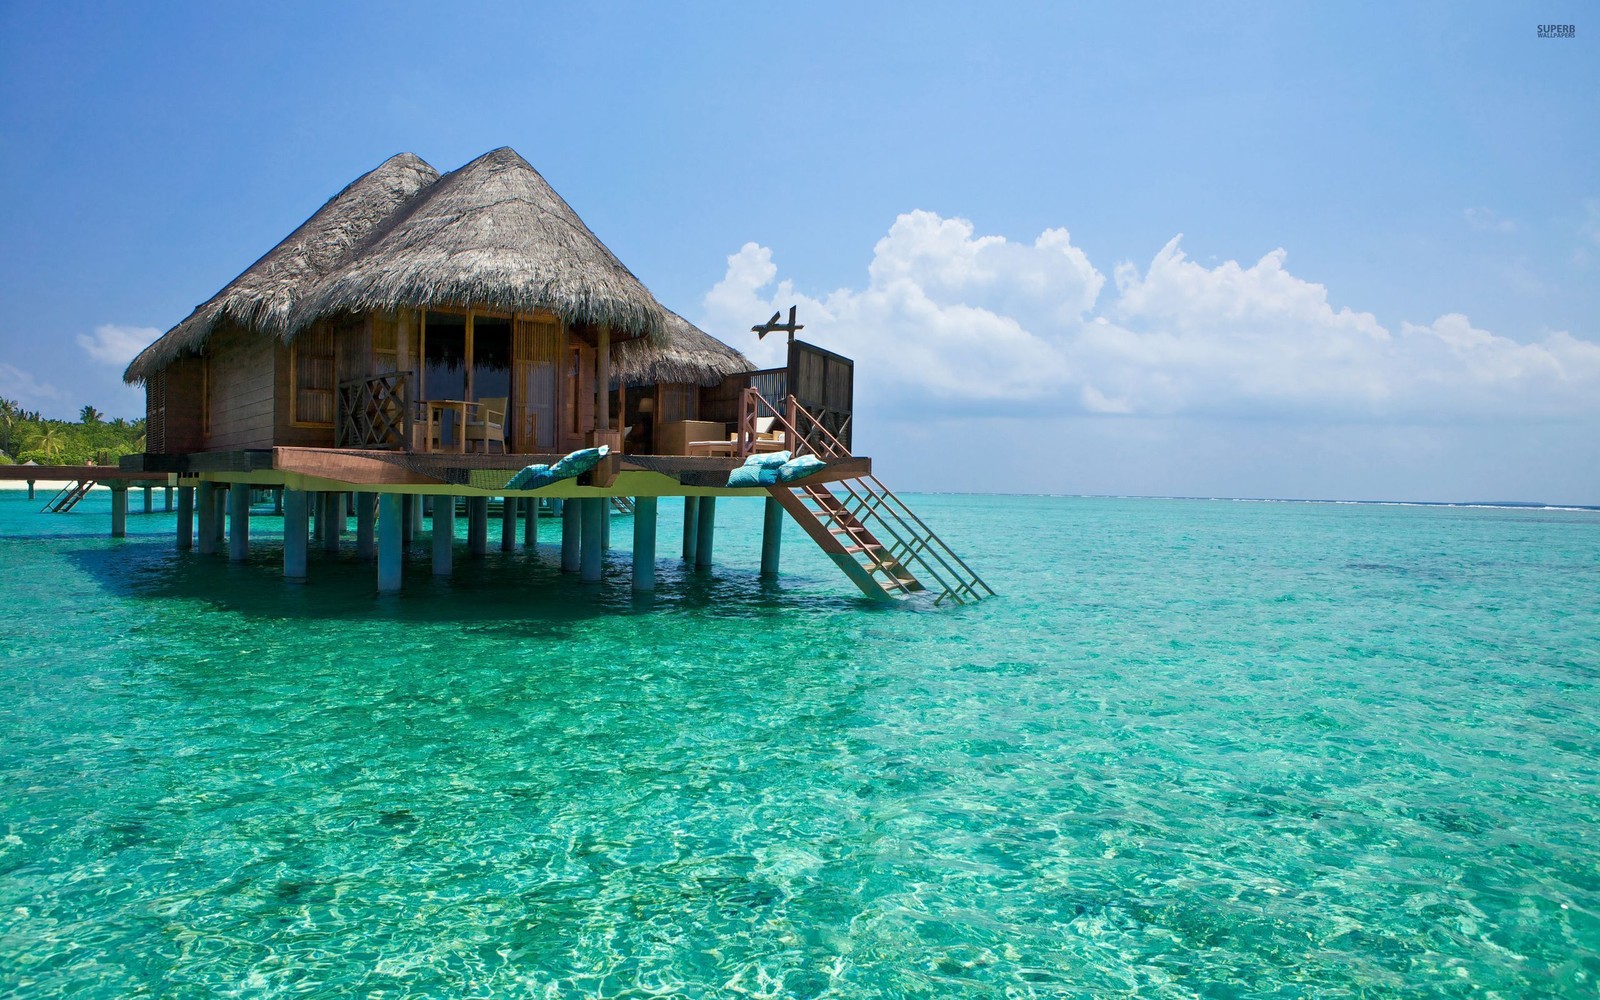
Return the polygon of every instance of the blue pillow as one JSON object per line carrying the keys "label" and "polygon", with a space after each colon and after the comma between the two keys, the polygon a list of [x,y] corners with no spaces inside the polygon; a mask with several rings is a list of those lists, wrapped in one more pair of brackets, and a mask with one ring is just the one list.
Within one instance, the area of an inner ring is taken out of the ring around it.
{"label": "blue pillow", "polygon": [[774,485],[778,480],[779,469],[775,466],[761,466],[746,464],[735,469],[730,473],[727,484],[728,487],[756,487]]}
{"label": "blue pillow", "polygon": [[551,467],[551,473],[558,478],[568,478],[580,475],[593,469],[603,457],[609,453],[609,446],[603,445],[596,448],[583,449],[566,455]]}
{"label": "blue pillow", "polygon": [[816,472],[825,467],[827,463],[812,454],[806,454],[790,460],[782,465],[777,471],[778,479],[784,482],[788,482],[804,478]]}
{"label": "blue pillow", "polygon": [[743,464],[748,466],[777,468],[790,460],[791,456],[789,451],[780,451],[771,453],[757,453],[749,455]]}
{"label": "blue pillow", "polygon": [[584,449],[568,454],[553,465],[541,464],[530,465],[517,472],[504,487],[509,490],[537,489],[590,471],[609,451],[609,447],[603,445],[597,448]]}

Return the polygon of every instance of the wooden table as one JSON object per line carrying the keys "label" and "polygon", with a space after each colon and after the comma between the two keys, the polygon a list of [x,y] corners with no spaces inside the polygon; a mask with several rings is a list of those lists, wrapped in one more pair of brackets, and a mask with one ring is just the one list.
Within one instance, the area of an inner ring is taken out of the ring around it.
{"label": "wooden table", "polygon": [[467,438],[466,431],[469,409],[479,407],[479,402],[461,400],[439,399],[424,401],[425,415],[425,449],[431,452],[434,438],[436,416],[438,418],[439,438],[442,451],[443,443],[443,417],[446,411],[454,411],[458,415],[455,430],[457,441],[456,452],[465,453]]}

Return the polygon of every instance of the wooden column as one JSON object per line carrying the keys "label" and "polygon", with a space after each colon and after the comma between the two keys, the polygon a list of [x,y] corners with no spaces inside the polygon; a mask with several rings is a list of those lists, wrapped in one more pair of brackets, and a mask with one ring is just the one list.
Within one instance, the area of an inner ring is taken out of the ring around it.
{"label": "wooden column", "polygon": [[469,496],[465,502],[468,516],[468,541],[469,555],[475,558],[484,556],[487,549],[487,516],[488,498],[484,496]]}
{"label": "wooden column", "polygon": [[344,526],[343,495],[335,492],[325,492],[320,495],[322,503],[320,513],[324,528],[323,537],[323,547],[325,552],[336,555],[339,550],[341,537]]}
{"label": "wooden column", "polygon": [[507,496],[502,498],[502,508],[500,548],[502,552],[515,552],[517,545],[517,517],[520,498]]}
{"label": "wooden column", "polygon": [[697,523],[698,506],[699,498],[691,496],[684,498],[684,514],[682,548],[683,552],[683,560],[692,564],[695,558],[698,533]]}
{"label": "wooden column", "polygon": [[609,413],[611,368],[610,359],[610,332],[608,324],[600,324],[597,335],[596,366],[596,399],[595,428],[599,431],[608,431],[610,427]]}
{"label": "wooden column", "polygon": [[635,508],[633,518],[633,564],[632,568],[633,590],[637,592],[647,592],[655,590],[655,564],[658,497],[638,497],[634,499]]}
{"label": "wooden column", "polygon": [[768,497],[765,502],[760,576],[767,578],[776,578],[779,574],[781,540],[784,516],[784,510],[775,498]]}
{"label": "wooden column", "polygon": [[539,499],[535,497],[527,497],[522,500],[524,511],[523,534],[523,542],[526,553],[530,555],[536,555],[537,551],[539,508]]}
{"label": "wooden column", "polygon": [[379,594],[397,593],[401,590],[404,547],[402,539],[403,517],[401,495],[393,493],[383,493],[380,498],[378,530],[379,528],[377,570]]}
{"label": "wooden column", "polygon": [[144,513],[149,514],[153,512],[153,489],[150,485],[143,486],[143,499]]}
{"label": "wooden column", "polygon": [[700,497],[697,521],[697,538],[695,562],[696,567],[709,567],[712,563],[712,557],[714,534],[716,497]]}
{"label": "wooden column", "polygon": [[112,503],[111,512],[110,537],[115,538],[124,538],[126,534],[126,526],[128,510],[128,488],[125,483],[114,482],[110,486]]}
{"label": "wooden column", "polygon": [[357,526],[357,557],[362,560],[372,560],[376,555],[375,516],[376,494],[363,492],[355,495]]}
{"label": "wooden column", "polygon": [[231,561],[242,562],[248,559],[250,504],[250,487],[242,483],[233,483],[229,490],[229,555]]}
{"label": "wooden column", "polygon": [[217,509],[215,499],[216,491],[215,484],[209,481],[200,481],[196,502],[198,509],[198,549],[201,554],[214,554],[217,547],[216,543],[217,527],[216,523]]}
{"label": "wooden column", "polygon": [[176,546],[179,551],[187,551],[193,548],[194,522],[194,487],[183,486],[178,488],[178,507],[176,531]]}
{"label": "wooden column", "polygon": [[283,505],[284,562],[283,571],[285,578],[292,580],[305,580],[308,574],[309,522],[309,495],[303,490],[285,490],[280,493]]}
{"label": "wooden column", "polygon": [[585,498],[579,502],[582,517],[581,526],[581,579],[586,582],[597,582],[602,578],[603,554],[601,546],[601,526],[604,515],[603,505],[606,501],[602,498]]}
{"label": "wooden column", "polygon": [[433,574],[437,576],[449,576],[453,569],[453,554],[455,511],[455,497],[438,497],[434,499],[432,515],[432,558]]}
{"label": "wooden column", "polygon": [[562,543],[561,568],[563,572],[578,572],[581,564],[581,501],[568,499],[563,501],[562,516]]}

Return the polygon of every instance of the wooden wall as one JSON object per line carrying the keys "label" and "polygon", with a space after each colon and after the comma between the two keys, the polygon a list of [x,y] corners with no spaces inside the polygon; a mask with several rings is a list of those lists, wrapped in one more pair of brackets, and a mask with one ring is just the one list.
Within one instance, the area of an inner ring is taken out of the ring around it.
{"label": "wooden wall", "polygon": [[274,418],[276,393],[275,376],[279,374],[287,381],[286,365],[278,363],[277,357],[282,345],[270,335],[247,332],[232,324],[225,324],[213,333],[206,346],[206,372],[209,418],[206,445],[207,450],[230,450],[270,447],[273,443]]}

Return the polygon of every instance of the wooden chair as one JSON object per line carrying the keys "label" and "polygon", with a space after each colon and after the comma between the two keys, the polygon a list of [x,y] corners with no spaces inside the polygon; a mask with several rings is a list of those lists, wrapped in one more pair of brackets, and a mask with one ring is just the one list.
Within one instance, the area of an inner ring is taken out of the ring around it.
{"label": "wooden chair", "polygon": [[470,414],[465,429],[466,444],[470,451],[475,442],[481,442],[484,453],[489,453],[491,444],[498,444],[502,455],[506,452],[504,428],[509,397],[486,397],[478,400],[474,412]]}
{"label": "wooden chair", "polygon": [[[777,426],[777,418],[773,416],[756,417],[755,426],[756,435],[753,445],[753,450],[758,453],[782,451],[785,443],[783,430]],[[737,442],[740,435],[736,432],[729,436],[730,442]]]}

